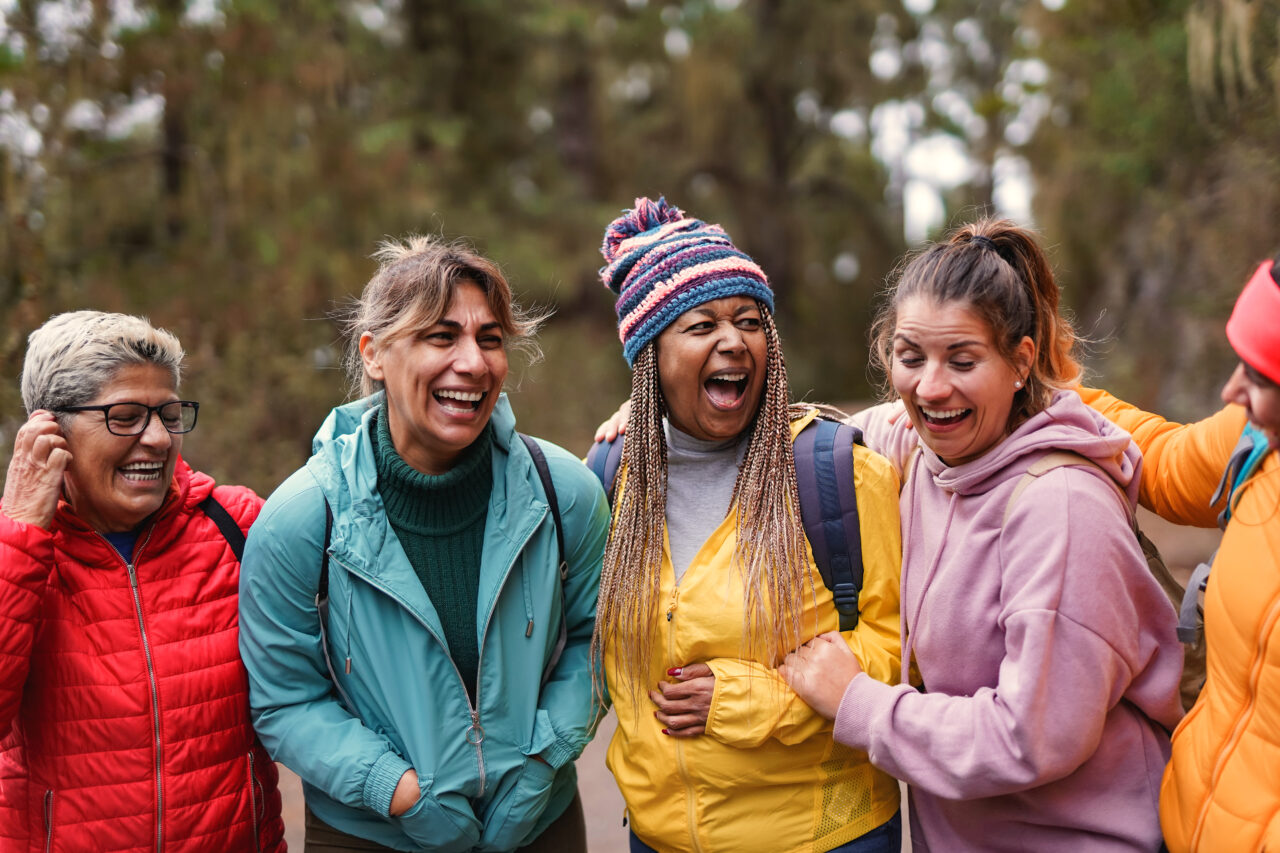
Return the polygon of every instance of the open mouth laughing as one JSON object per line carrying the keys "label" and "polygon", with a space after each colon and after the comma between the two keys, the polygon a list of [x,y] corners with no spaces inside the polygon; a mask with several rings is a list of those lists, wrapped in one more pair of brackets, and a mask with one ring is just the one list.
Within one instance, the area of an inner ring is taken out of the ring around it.
{"label": "open mouth laughing", "polygon": [[709,400],[717,408],[726,410],[735,408],[741,404],[744,398],[748,381],[748,375],[746,371],[734,370],[719,372],[707,379],[704,383],[704,389]]}

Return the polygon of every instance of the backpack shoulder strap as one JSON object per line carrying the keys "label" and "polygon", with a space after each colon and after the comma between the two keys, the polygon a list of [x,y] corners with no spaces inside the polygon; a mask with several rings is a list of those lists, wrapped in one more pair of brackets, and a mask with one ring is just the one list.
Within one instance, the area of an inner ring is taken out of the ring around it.
{"label": "backpack shoulder strap", "polygon": [[562,582],[567,576],[567,566],[561,516],[556,492],[545,455],[535,439],[523,433],[517,433],[529,451],[544,492],[554,524],[559,556],[559,571]]}
{"label": "backpack shoulder strap", "polygon": [[1118,494],[1124,507],[1131,526],[1138,533],[1135,513],[1121,487],[1092,460],[1077,453],[1061,450],[1055,450],[1044,455],[1029,467],[1017,483],[1006,504],[1002,520],[1002,527],[1007,523],[1016,502],[1028,486],[1035,480],[1047,473],[1061,467],[1073,466],[1093,468],[1103,473],[1103,478]]}
{"label": "backpack shoulder strap", "polygon": [[625,435],[619,434],[612,442],[595,442],[587,453],[586,464],[600,481],[605,490],[608,499],[611,505],[614,501],[616,480],[621,461]]}
{"label": "backpack shoulder strap", "polygon": [[[541,482],[554,525],[559,557],[558,570],[561,596],[563,596],[563,585],[568,575],[568,566],[566,556],[562,524],[557,495],[544,452],[535,439],[523,433],[517,433],[530,453],[538,476]],[[567,643],[567,625],[562,601],[560,623],[556,643],[544,667],[542,675],[542,684],[546,684],[557,664]],[[532,622],[530,622],[529,633],[532,629]]]}
{"label": "backpack shoulder strap", "polygon": [[242,561],[245,542],[245,535],[230,514],[215,498],[212,492],[198,504],[201,509],[216,525],[230,547],[237,561]]}
{"label": "backpack shoulder strap", "polygon": [[849,631],[857,626],[859,617],[858,598],[863,582],[863,565],[858,511],[852,463],[852,445],[862,443],[861,431],[853,427],[820,417],[815,419],[798,434],[793,446],[802,522],[821,576],[832,594],[840,619],[840,631]]}

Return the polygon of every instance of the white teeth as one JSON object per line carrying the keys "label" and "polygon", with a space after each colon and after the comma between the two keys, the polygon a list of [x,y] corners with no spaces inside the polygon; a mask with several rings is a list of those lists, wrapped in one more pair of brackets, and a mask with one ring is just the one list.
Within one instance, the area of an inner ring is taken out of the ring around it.
{"label": "white teeth", "polygon": [[921,411],[930,418],[937,419],[947,419],[959,416],[967,411],[968,409],[960,408],[945,410],[937,410],[921,407]]}
{"label": "white teeth", "polygon": [[129,479],[145,481],[148,480],[156,480],[160,478],[163,470],[163,464],[140,462],[138,463],[130,463],[120,467],[121,472]]}
{"label": "white teeth", "polygon": [[465,402],[478,402],[484,397],[484,392],[469,392],[450,390],[442,390],[435,392],[437,397],[458,400]]}
{"label": "white teeth", "polygon": [[737,382],[746,379],[747,374],[744,372],[739,373],[723,374],[711,377],[714,381]]}

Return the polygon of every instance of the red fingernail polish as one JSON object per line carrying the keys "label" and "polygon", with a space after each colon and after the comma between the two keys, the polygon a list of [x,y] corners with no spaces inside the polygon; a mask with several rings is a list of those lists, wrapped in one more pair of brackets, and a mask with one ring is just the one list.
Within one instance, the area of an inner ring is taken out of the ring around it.
{"label": "red fingernail polish", "polygon": [[669,737],[670,733],[669,730],[665,728],[661,730],[664,735],[668,735]]}
{"label": "red fingernail polish", "polygon": [[681,667],[675,667],[667,670],[667,674],[672,676],[679,677],[681,673],[682,669]]}

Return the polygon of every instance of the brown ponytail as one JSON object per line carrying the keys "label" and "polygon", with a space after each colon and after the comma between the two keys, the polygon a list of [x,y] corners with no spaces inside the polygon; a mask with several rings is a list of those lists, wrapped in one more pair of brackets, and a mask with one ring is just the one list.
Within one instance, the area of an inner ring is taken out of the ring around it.
{"label": "brown ponytail", "polygon": [[1022,337],[1030,337],[1035,346],[1035,361],[1015,399],[1009,422],[1013,426],[1047,407],[1054,392],[1078,384],[1082,370],[1073,353],[1077,337],[1069,319],[1060,312],[1060,292],[1043,251],[1031,232],[1007,220],[983,219],[955,230],[946,242],[933,244],[909,260],[899,273],[896,287],[872,327],[872,358],[888,379],[898,307],[909,297],[926,296],[939,304],[962,300],[989,324],[997,349],[1010,365],[1015,365],[1014,353]]}

